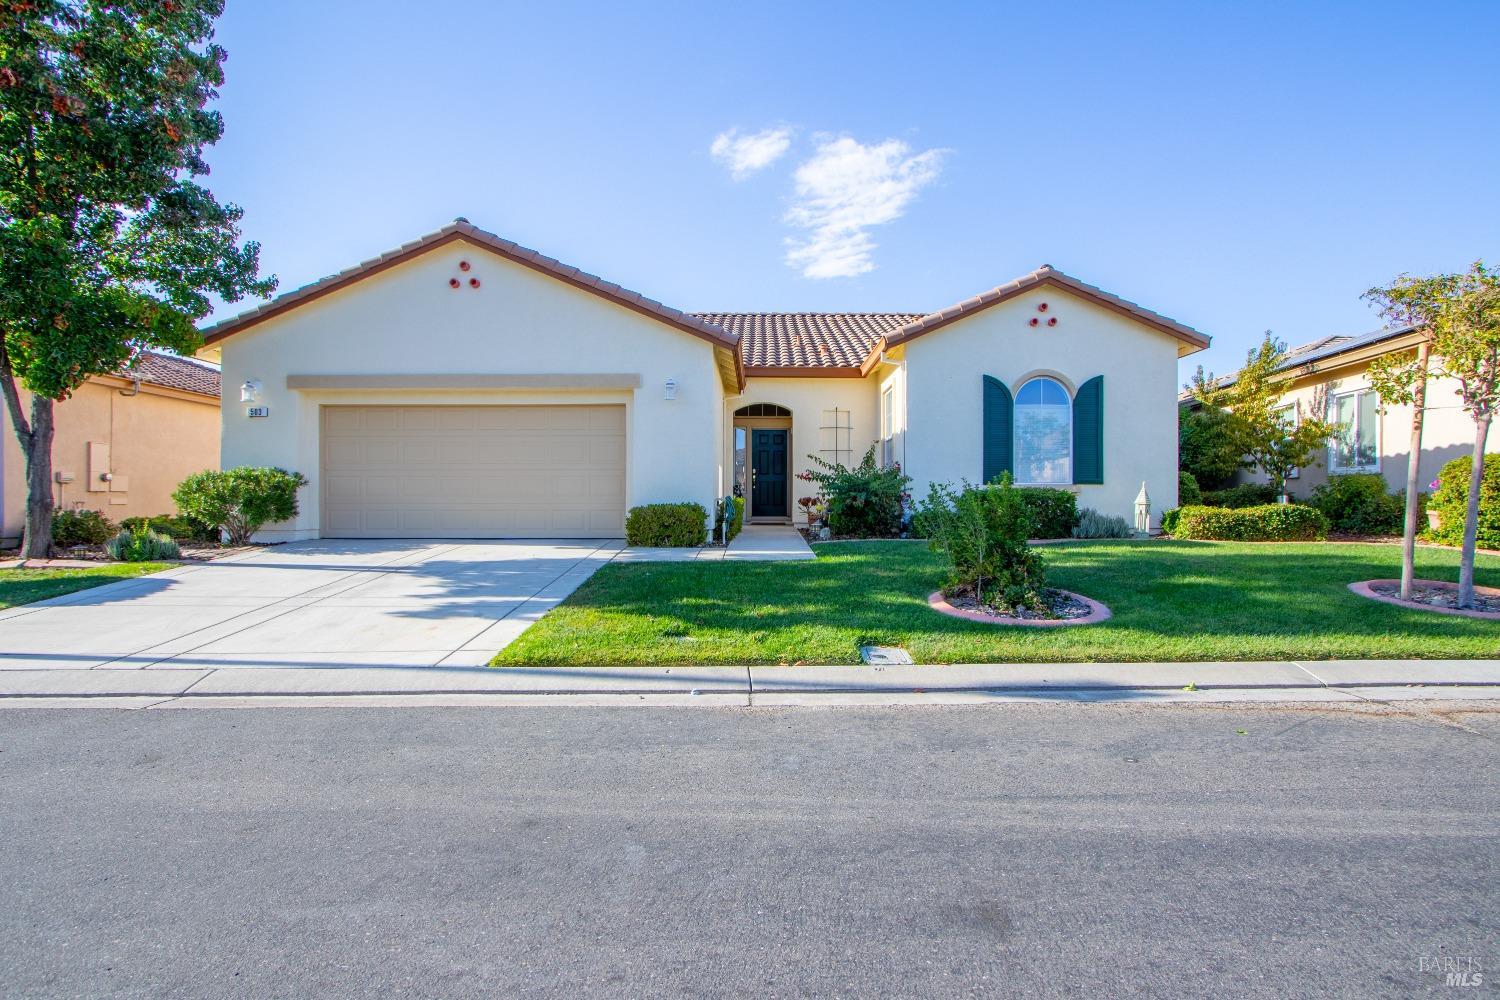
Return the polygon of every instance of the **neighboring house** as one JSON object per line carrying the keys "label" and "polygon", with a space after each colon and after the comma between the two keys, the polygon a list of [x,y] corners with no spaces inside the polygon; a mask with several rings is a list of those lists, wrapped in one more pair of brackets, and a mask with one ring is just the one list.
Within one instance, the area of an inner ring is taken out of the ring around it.
{"label": "neighboring house", "polygon": [[204,357],[222,362],[226,384],[252,398],[224,409],[224,463],[281,465],[309,476],[297,520],[264,531],[266,539],[404,536],[619,537],[627,508],[649,502],[695,501],[710,509],[717,497],[742,489],[751,521],[791,521],[812,486],[797,479],[813,455],[850,465],[874,444],[882,462],[902,462],[920,497],[930,481],[984,480],[1010,469],[1019,482],[1071,488],[1081,504],[1126,517],[1144,480],[1159,511],[1176,506],[1177,362],[1209,344],[1203,334],[1046,267],[941,312],[888,314],[683,313],[458,221],[437,232],[205,330]]}
{"label": "neighboring house", "polygon": [[[1341,429],[1314,467],[1297,470],[1288,485],[1292,495],[1305,498],[1331,475],[1356,472],[1379,473],[1393,492],[1406,487],[1413,409],[1410,405],[1382,406],[1367,377],[1368,367],[1375,358],[1392,353],[1413,351],[1422,337],[1413,327],[1401,327],[1355,336],[1331,336],[1289,350],[1280,372],[1288,386],[1282,401],[1289,421],[1320,411]],[[1476,428],[1470,415],[1463,410],[1455,380],[1435,377],[1428,384],[1418,478],[1424,493],[1447,461],[1472,454]],[[1257,470],[1241,472],[1238,481],[1264,483],[1268,478]],[[1185,405],[1196,406],[1188,392],[1179,397]],[[1236,381],[1233,373],[1219,380],[1225,387]]]}
{"label": "neighboring house", "polygon": [[[141,352],[131,367],[115,375],[91,377],[55,409],[55,434],[52,452],[54,504],[59,507],[99,510],[115,522],[127,517],[175,513],[171,492],[188,474],[219,466],[219,371],[196,360],[154,352]],[[24,459],[6,411],[0,410],[0,544],[15,544],[23,531],[27,491]],[[23,406],[29,410],[30,396],[22,392]]]}

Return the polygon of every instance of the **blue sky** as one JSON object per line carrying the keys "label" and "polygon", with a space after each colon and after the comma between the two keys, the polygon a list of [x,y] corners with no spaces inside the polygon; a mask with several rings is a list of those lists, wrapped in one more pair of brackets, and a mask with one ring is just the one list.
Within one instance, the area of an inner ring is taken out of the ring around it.
{"label": "blue sky", "polygon": [[1215,347],[1185,363],[1230,370],[1267,328],[1293,343],[1379,326],[1359,293],[1398,274],[1463,269],[1474,257],[1500,258],[1500,117],[1495,102],[1500,63],[1500,3],[1320,4],[619,4],[230,0],[217,39],[228,49],[224,139],[210,154],[214,192],[246,208],[245,233],[263,244],[263,265],[289,290],[439,227],[456,216],[685,310],[936,310],[1047,263],[1212,334]]}

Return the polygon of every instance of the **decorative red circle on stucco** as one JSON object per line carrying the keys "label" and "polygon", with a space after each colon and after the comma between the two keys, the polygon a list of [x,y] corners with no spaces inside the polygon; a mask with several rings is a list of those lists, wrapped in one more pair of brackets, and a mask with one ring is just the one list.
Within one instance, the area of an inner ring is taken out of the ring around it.
{"label": "decorative red circle on stucco", "polygon": [[1046,312],[1048,308],[1048,304],[1045,302],[1041,302],[1037,307],[1037,312]]}
{"label": "decorative red circle on stucco", "polygon": [[460,261],[459,266],[461,270],[466,272],[471,269],[468,260]]}
{"label": "decorative red circle on stucco", "polygon": [[460,287],[460,281],[456,278],[451,278],[449,283],[451,288],[456,289]]}
{"label": "decorative red circle on stucco", "polygon": [[1057,324],[1057,319],[1055,316],[1048,319],[1047,324],[1050,327],[1055,327]]}
{"label": "decorative red circle on stucco", "polygon": [[470,278],[469,283],[470,287],[477,289],[480,285],[479,279],[475,278]]}
{"label": "decorative red circle on stucco", "polygon": [[1034,317],[1029,320],[1029,326],[1035,327],[1039,325],[1039,318]]}

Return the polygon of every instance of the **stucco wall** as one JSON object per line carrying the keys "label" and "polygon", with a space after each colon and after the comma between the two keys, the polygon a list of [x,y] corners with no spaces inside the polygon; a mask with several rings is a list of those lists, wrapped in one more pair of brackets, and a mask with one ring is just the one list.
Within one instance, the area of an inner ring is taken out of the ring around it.
{"label": "stucco wall", "polygon": [[[54,485],[54,504],[100,510],[115,522],[127,517],[175,513],[171,492],[182,479],[195,472],[219,466],[219,413],[218,400],[144,386],[138,395],[121,394],[132,391],[123,379],[86,382],[70,399],[56,406],[56,432],[52,454],[54,471],[73,477],[73,483]],[[23,531],[26,496],[24,460],[7,415],[0,414],[0,489],[4,499],[0,517],[0,539],[12,544]],[[110,447],[110,472],[127,486],[127,490],[89,491],[88,445],[92,440]],[[22,396],[29,408],[29,393]]]}
{"label": "stucco wall", "polygon": [[[809,469],[813,464],[807,457],[810,453],[822,455],[833,436],[823,429],[825,413],[836,408],[848,412],[850,429],[844,437],[849,444],[843,460],[856,464],[879,435],[876,377],[865,378],[749,378],[743,395],[730,397],[725,400],[724,467],[732,478],[733,460],[733,414],[739,408],[756,403],[775,403],[792,411],[792,429],[789,447],[790,467],[793,476]],[[806,520],[796,502],[800,498],[816,494],[815,484],[792,478],[792,514],[799,524]],[[732,485],[731,480],[725,484],[726,493]]]}
{"label": "stucco wall", "polygon": [[[920,499],[930,482],[980,481],[982,474],[982,375],[994,375],[1014,391],[1035,373],[1059,376],[1070,392],[1095,375],[1103,375],[1104,421],[1103,485],[1073,485],[1080,505],[1134,520],[1134,500],[1144,480],[1151,495],[1153,524],[1161,512],[1177,505],[1177,397],[1178,340],[1053,287],[1030,291],[905,344],[908,427],[904,442],[905,470],[914,478],[913,491]],[[1043,316],[1040,327],[1028,326],[1030,317]],[[1051,316],[1059,320],[1055,328],[1044,325]],[[1037,305],[1048,303],[1047,313],[1038,314]]]}
{"label": "stucco wall", "polygon": [[[1423,493],[1448,461],[1472,454],[1476,429],[1471,416],[1463,410],[1455,380],[1445,378],[1429,381],[1423,431],[1422,453],[1418,469],[1420,487]],[[1377,418],[1379,426],[1378,440],[1379,468],[1374,470],[1383,476],[1392,492],[1406,488],[1413,408],[1407,405],[1391,405]],[[1324,397],[1368,388],[1368,362],[1341,369],[1332,369],[1313,378],[1298,380],[1283,398],[1283,404],[1300,404],[1303,414],[1313,413],[1322,388]],[[1314,464],[1299,471],[1298,477],[1288,482],[1291,494],[1305,500],[1316,486],[1327,480],[1331,463],[1330,449],[1323,449]],[[1264,483],[1268,477],[1254,470],[1242,473],[1238,481]],[[1486,449],[1500,438],[1492,426]]]}
{"label": "stucco wall", "polygon": [[[242,404],[232,401],[224,408],[223,465],[278,465],[300,471],[313,481],[302,492],[298,519],[263,531],[266,540],[317,537],[319,524],[319,406],[325,404],[624,402],[627,406],[627,505],[688,500],[711,506],[722,478],[722,389],[711,345],[703,340],[470,245],[452,243],[263,322],[222,342],[223,379],[231,401],[247,378],[261,382],[269,417],[249,419]],[[527,391],[287,390],[287,375],[412,374],[640,374],[642,388],[631,391]],[[676,399],[666,401],[663,386],[668,377],[678,381]],[[461,276],[464,283],[455,291],[448,280]],[[481,281],[478,290],[467,286],[471,277]],[[459,271],[460,260],[472,264],[468,272]]]}

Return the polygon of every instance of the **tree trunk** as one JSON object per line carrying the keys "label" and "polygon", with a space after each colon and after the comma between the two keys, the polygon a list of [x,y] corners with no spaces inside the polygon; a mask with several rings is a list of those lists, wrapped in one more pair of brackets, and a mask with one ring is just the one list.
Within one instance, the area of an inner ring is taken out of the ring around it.
{"label": "tree trunk", "polygon": [[1417,356],[1418,374],[1414,389],[1413,414],[1406,487],[1404,528],[1402,552],[1402,566],[1399,593],[1401,599],[1410,600],[1414,575],[1415,540],[1418,529],[1419,507],[1420,463],[1424,418],[1426,387],[1429,362],[1430,344],[1424,341],[1419,347]]}
{"label": "tree trunk", "polygon": [[22,559],[48,559],[52,553],[52,531],[51,524],[54,502],[51,453],[54,435],[54,401],[34,394],[31,403],[29,440],[22,441],[26,460],[27,499],[26,518],[21,553]]}
{"label": "tree trunk", "polygon": [[1476,550],[1480,495],[1483,480],[1485,447],[1491,420],[1490,414],[1486,413],[1476,419],[1476,436],[1474,448],[1461,557],[1458,598],[1458,608],[1472,608],[1474,593],[1474,569]]}

